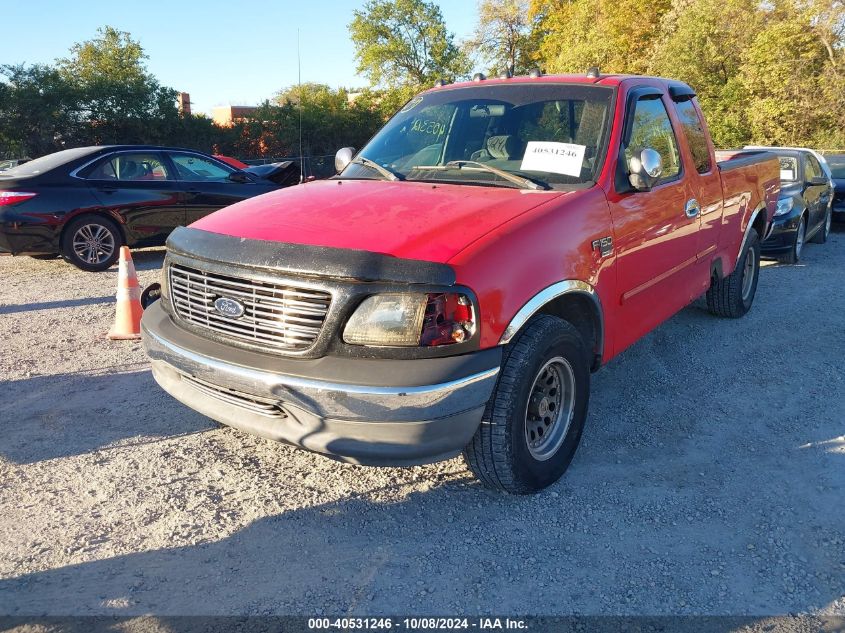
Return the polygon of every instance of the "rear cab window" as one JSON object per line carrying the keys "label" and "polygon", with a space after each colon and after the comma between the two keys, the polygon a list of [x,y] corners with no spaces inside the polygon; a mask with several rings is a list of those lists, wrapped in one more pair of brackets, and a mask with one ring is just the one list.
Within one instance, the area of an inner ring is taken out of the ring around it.
{"label": "rear cab window", "polygon": [[712,165],[707,140],[700,115],[691,98],[675,104],[676,112],[693,159],[698,174],[704,174],[711,171]]}

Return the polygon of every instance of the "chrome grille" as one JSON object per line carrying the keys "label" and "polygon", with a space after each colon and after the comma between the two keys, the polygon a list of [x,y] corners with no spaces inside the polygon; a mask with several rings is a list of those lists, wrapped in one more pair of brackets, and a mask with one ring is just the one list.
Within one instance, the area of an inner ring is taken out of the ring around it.
{"label": "chrome grille", "polygon": [[182,379],[190,384],[199,391],[222,402],[242,408],[259,415],[272,418],[283,419],[287,416],[277,403],[270,400],[253,396],[248,394],[210,384],[192,376],[182,375]]}
{"label": "chrome grille", "polygon": [[[264,349],[283,352],[307,350],[316,342],[329,308],[331,296],[328,292],[208,272],[178,264],[170,264],[169,271],[171,301],[178,317],[188,322],[214,331],[221,335]],[[234,299],[244,307],[244,313],[238,317],[227,316],[214,307],[214,301],[222,297]]]}

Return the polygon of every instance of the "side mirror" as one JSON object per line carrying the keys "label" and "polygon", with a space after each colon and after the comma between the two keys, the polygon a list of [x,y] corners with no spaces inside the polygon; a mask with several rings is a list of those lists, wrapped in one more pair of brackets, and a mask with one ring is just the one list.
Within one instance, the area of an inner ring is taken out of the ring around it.
{"label": "side mirror", "polygon": [[829,184],[828,178],[822,177],[815,177],[808,180],[806,184],[809,186],[821,186]]}
{"label": "side mirror", "polygon": [[662,175],[663,169],[661,156],[655,149],[647,148],[640,151],[639,154],[631,157],[628,162],[629,174],[629,181],[632,187],[638,191],[648,191],[655,185]]}
{"label": "side mirror", "polygon": [[251,182],[250,176],[244,171],[239,170],[231,173],[227,177],[230,181],[238,183],[246,183]]}
{"label": "side mirror", "polygon": [[351,147],[346,147],[337,151],[334,162],[336,173],[340,173],[353,159],[355,152],[355,148]]}

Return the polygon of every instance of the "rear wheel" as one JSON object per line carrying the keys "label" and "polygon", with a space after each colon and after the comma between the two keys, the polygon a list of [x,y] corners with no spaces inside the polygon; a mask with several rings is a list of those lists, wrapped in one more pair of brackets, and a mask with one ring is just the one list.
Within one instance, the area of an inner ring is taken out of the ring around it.
{"label": "rear wheel", "polygon": [[802,215],[790,249],[787,253],[778,257],[778,261],[785,264],[796,264],[800,259],[805,239],[806,231],[806,223],[805,216]]}
{"label": "rear wheel", "polygon": [[83,270],[94,272],[106,270],[114,264],[119,255],[119,248],[122,244],[122,236],[116,224],[107,218],[99,216],[82,216],[71,221],[66,228],[62,237],[62,255],[65,260]]}
{"label": "rear wheel", "polygon": [[832,224],[832,211],[830,207],[828,207],[823,223],[814,236],[810,241],[814,243],[822,244],[826,242],[830,233]]}
{"label": "rear wheel", "polygon": [[758,233],[752,229],[742,253],[733,272],[723,279],[714,279],[706,295],[707,308],[711,313],[721,317],[736,318],[744,316],[750,309],[753,302],[759,277],[760,261],[760,242]]}
{"label": "rear wheel", "polygon": [[506,349],[498,381],[476,434],[464,450],[464,458],[472,472],[487,487],[516,494],[534,493],[554,483],[562,476],[572,459],[579,443],[586,415],[589,395],[589,353],[577,329],[566,321],[549,315],[541,315],[534,318]]}

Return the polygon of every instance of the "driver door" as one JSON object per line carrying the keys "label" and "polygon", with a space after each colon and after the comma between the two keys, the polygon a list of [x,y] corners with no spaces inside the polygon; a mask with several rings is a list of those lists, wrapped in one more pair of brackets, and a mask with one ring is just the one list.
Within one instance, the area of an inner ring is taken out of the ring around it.
{"label": "driver door", "polygon": [[648,191],[627,191],[610,197],[614,228],[614,244],[617,255],[617,262],[620,311],[625,325],[617,341],[618,349],[625,348],[690,302],[701,285],[697,254],[701,218],[699,213],[688,209],[688,202],[694,199],[678,142],[677,126],[670,117],[664,95],[658,89],[647,89],[628,110],[629,119],[626,123],[624,161],[623,167],[627,178],[627,162],[630,156],[646,148],[654,149],[662,156],[663,172],[656,185]]}
{"label": "driver door", "polygon": [[242,183],[229,180],[229,175],[236,171],[227,165],[196,153],[171,151],[166,153],[173,165],[177,180],[177,186],[181,194],[185,216],[185,224],[188,225],[217,210],[262,192],[267,189],[258,190],[254,182]]}
{"label": "driver door", "polygon": [[809,215],[807,229],[808,233],[824,221],[830,198],[830,189],[829,184],[813,184],[823,178],[826,180],[826,176],[817,160],[813,155],[808,153],[805,157],[805,164],[804,177],[805,183],[804,198],[807,205]]}

